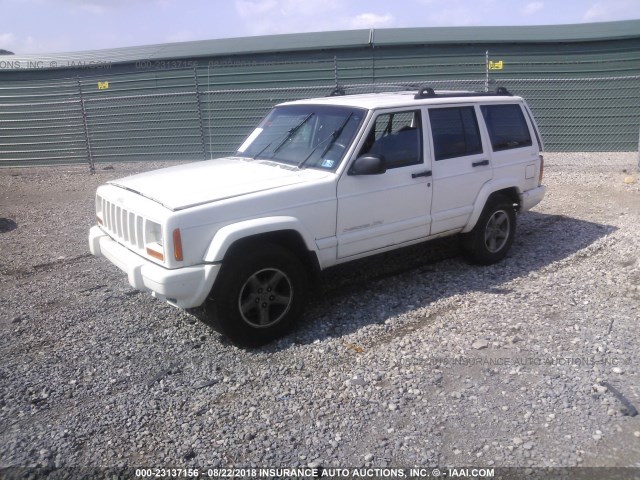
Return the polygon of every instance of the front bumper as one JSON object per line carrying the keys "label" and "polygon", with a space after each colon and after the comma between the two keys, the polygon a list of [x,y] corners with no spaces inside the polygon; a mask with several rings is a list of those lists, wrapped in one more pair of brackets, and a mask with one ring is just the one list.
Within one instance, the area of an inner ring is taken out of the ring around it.
{"label": "front bumper", "polygon": [[118,243],[102,231],[97,225],[90,229],[89,241],[91,253],[96,256],[106,258],[127,274],[129,283],[135,288],[142,291],[150,291],[154,297],[181,308],[193,308],[202,305],[206,299],[214,283],[220,268],[220,264],[205,264],[175,269],[168,269],[147,260]]}
{"label": "front bumper", "polygon": [[544,196],[546,190],[545,186],[541,185],[541,186],[526,191],[520,194],[520,211],[524,212],[529,210],[535,206],[540,203]]}

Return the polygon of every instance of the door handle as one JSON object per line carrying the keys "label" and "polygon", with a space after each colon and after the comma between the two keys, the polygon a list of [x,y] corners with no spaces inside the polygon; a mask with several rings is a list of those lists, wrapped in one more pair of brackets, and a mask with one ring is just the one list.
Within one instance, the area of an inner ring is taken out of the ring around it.
{"label": "door handle", "polygon": [[432,171],[431,170],[427,170],[422,172],[417,173],[413,173],[411,176],[412,178],[425,177],[429,177],[432,175]]}
{"label": "door handle", "polygon": [[486,160],[483,160],[475,162],[472,163],[472,167],[484,166],[489,165],[489,160],[485,159]]}

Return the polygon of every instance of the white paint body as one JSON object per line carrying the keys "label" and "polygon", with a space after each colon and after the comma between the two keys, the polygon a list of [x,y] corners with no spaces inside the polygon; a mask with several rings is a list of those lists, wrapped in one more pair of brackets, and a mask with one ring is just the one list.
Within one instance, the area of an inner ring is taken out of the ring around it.
{"label": "white paint body", "polygon": [[[539,184],[542,146],[532,117],[522,98],[509,96],[488,96],[418,99],[405,93],[359,95],[305,100],[290,104],[340,105],[367,109],[367,115],[336,171],[307,168],[300,169],[272,162],[231,157],[177,166],[141,174],[110,182],[97,189],[97,212],[101,223],[90,230],[90,247],[93,254],[105,257],[127,273],[131,285],[182,308],[197,307],[205,301],[215,282],[226,252],[236,240],[273,231],[292,230],[298,233],[308,251],[315,255],[321,269],[370,255],[439,237],[471,231],[489,196],[500,189],[513,188],[519,195],[519,211],[526,211],[542,200],[545,188]],[[352,175],[348,173],[366,134],[378,115],[408,108],[421,110],[423,125],[423,163],[389,170],[380,175]],[[480,154],[435,161],[428,110],[450,106],[472,106],[476,110],[483,150]],[[533,142],[529,147],[493,152],[479,105],[497,104],[519,104],[523,110]],[[179,228],[184,259],[175,260],[173,231]],[[162,261],[148,254],[147,245],[163,251]],[[487,160],[489,164],[474,168],[473,163]],[[430,171],[430,176],[411,176]]]}

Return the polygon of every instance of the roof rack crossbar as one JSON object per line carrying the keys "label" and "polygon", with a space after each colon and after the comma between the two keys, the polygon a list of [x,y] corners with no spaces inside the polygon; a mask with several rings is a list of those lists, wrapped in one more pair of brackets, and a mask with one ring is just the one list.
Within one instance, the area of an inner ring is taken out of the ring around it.
{"label": "roof rack crossbar", "polygon": [[424,86],[420,88],[418,92],[414,97],[414,99],[439,98],[467,97],[484,96],[513,96],[505,87],[497,87],[496,92],[468,92],[446,93],[436,93],[433,88]]}

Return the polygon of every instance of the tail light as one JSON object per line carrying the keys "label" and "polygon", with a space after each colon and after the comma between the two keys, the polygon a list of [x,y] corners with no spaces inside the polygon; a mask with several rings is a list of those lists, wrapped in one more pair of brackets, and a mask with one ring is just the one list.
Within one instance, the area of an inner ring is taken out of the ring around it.
{"label": "tail light", "polygon": [[544,160],[543,155],[539,155],[540,161],[540,166],[539,181],[539,185],[543,184],[542,183],[543,176],[544,170]]}

